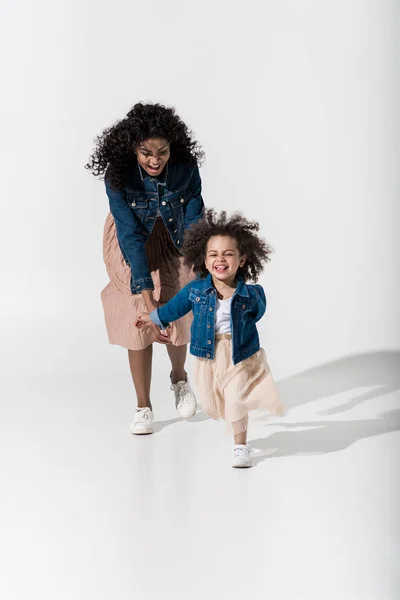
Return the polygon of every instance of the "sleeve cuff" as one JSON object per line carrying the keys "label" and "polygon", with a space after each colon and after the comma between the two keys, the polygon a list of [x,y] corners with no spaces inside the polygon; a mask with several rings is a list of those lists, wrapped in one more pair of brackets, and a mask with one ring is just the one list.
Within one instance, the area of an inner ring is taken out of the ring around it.
{"label": "sleeve cuff", "polygon": [[154,323],[163,330],[169,325],[168,323],[166,324],[161,321],[159,317],[158,310],[159,309],[156,309],[149,314],[151,315],[149,315],[153,323]]}
{"label": "sleeve cuff", "polygon": [[132,294],[137,294],[141,293],[144,289],[154,290],[154,284],[152,278],[147,278],[143,279],[134,281],[131,282],[131,290]]}

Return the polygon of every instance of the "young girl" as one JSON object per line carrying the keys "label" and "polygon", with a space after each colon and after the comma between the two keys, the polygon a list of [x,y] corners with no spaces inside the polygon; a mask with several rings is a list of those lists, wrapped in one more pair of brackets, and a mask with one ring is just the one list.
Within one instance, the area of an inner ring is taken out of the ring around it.
{"label": "young girl", "polygon": [[186,286],[166,304],[150,313],[139,314],[135,324],[139,329],[156,324],[161,329],[167,329],[171,323],[192,311],[195,317],[192,324],[190,352],[196,357],[196,381],[201,394],[201,403],[205,412],[211,417],[224,419],[234,435],[233,467],[251,467],[251,455],[247,443],[248,412],[259,409],[266,409],[279,416],[283,411],[273,379],[268,366],[264,350],[260,348],[256,324],[266,311],[266,299],[262,286],[246,284],[249,279],[256,282],[265,264],[270,258],[271,249],[257,234],[259,226],[236,213],[229,220],[223,211],[219,216],[210,208],[205,219],[192,226],[186,234],[183,252],[186,264],[192,266],[200,277]]}
{"label": "young girl", "polygon": [[166,336],[156,325],[141,332],[133,326],[137,315],[145,310],[151,311],[165,303],[193,278],[190,268],[184,265],[181,250],[185,231],[203,217],[204,211],[198,165],[204,156],[192,137],[190,131],[172,109],[156,104],[139,104],[134,106],[124,119],[105,131],[97,140],[97,146],[86,167],[96,176],[104,175],[110,210],[105,226],[103,250],[106,266],[111,281],[101,293],[110,344],[118,344],[128,349],[130,368],[136,392],[138,405],[131,428],[133,434],[148,434],[153,432],[153,416],[150,392],[153,342],[166,344],[171,364],[171,388],[174,392],[176,407],[183,418],[191,417],[196,411],[196,399],[190,387],[185,370],[186,346],[190,338],[190,315],[176,322]]}

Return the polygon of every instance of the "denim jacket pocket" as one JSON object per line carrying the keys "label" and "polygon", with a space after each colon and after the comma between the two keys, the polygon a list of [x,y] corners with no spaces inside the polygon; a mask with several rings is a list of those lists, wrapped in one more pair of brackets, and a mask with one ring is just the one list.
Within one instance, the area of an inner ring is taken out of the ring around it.
{"label": "denim jacket pocket", "polygon": [[207,303],[207,296],[199,292],[198,294],[196,291],[190,291],[189,296],[189,300],[193,303],[194,307],[204,305]]}
{"label": "denim jacket pocket", "polygon": [[177,190],[172,193],[169,200],[171,204],[174,208],[178,208],[183,207],[189,198],[190,198],[191,194],[190,190],[183,188],[178,190]]}
{"label": "denim jacket pocket", "polygon": [[253,301],[247,298],[240,298],[239,302],[232,303],[232,310],[234,317],[234,319],[238,321],[242,326],[244,326],[249,317],[249,314],[252,309],[254,305]]}
{"label": "denim jacket pocket", "polygon": [[130,205],[132,209],[138,210],[141,209],[148,208],[148,200],[143,198],[136,195],[132,195],[128,194],[127,197],[128,204]]}
{"label": "denim jacket pocket", "polygon": [[147,216],[148,210],[148,199],[139,198],[136,196],[127,196],[127,198],[129,205],[142,224]]}

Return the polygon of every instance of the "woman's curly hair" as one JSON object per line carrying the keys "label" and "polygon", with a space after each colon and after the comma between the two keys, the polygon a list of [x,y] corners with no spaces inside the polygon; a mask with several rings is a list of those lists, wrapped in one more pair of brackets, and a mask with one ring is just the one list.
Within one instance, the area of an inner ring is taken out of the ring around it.
{"label": "woman's curly hair", "polygon": [[135,152],[136,146],[147,139],[157,137],[167,140],[170,144],[171,162],[182,163],[192,165],[200,164],[204,158],[204,154],[196,141],[192,139],[192,133],[175,112],[175,108],[169,108],[157,103],[151,104],[137,103],[127,114],[125,118],[106,130],[95,139],[96,145],[94,151],[85,167],[91,171],[93,175],[103,177],[105,174],[113,189],[123,189],[126,170],[132,166],[137,160]]}
{"label": "woman's curly hair", "polygon": [[225,211],[218,213],[213,209],[207,209],[204,219],[191,226],[186,232],[182,250],[186,265],[193,268],[200,277],[206,277],[208,273],[205,264],[207,245],[210,238],[216,236],[228,236],[235,239],[241,256],[246,255],[247,259],[243,267],[239,267],[237,274],[238,278],[256,283],[265,265],[270,259],[272,248],[261,238],[256,234],[259,230],[259,223],[247,220],[241,213],[235,212],[229,219]]}

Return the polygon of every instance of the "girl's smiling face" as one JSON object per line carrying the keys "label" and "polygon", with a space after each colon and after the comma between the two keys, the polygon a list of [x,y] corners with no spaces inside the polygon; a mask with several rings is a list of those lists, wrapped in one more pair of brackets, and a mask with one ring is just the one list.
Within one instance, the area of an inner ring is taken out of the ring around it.
{"label": "girl's smiling face", "polygon": [[161,174],[170,157],[170,146],[167,140],[160,138],[151,138],[139,143],[136,148],[136,154],[138,162],[143,169],[152,177],[156,177]]}
{"label": "girl's smiling face", "polygon": [[245,264],[246,257],[240,255],[237,243],[235,239],[229,236],[213,236],[208,241],[206,250],[205,265],[207,269],[214,278],[222,282],[230,283],[235,279],[238,269]]}

